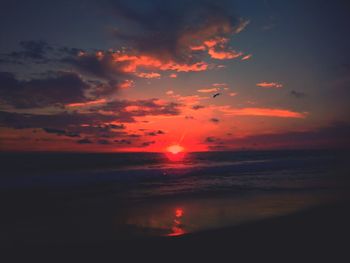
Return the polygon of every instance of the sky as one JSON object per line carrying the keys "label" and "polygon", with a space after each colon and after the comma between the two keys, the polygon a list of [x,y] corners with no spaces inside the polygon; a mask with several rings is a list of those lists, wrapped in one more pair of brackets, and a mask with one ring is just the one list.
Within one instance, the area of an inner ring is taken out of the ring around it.
{"label": "sky", "polygon": [[350,147],[350,49],[350,5],[343,1],[275,1],[271,0],[231,1],[221,0],[163,1],[159,0],[19,1],[2,1],[0,16],[0,151],[91,151],[106,152],[129,151],[163,151],[171,145],[180,145],[187,151],[231,150],[252,149],[339,148]]}

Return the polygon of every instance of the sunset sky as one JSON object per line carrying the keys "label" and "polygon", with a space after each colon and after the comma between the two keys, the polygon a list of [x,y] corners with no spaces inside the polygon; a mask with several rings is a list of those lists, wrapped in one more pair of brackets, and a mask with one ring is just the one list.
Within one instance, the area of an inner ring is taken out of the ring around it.
{"label": "sunset sky", "polygon": [[[162,151],[172,144],[179,144],[189,151],[244,149],[305,148],[348,147],[350,130],[350,54],[349,5],[344,1],[274,1],[270,0],[234,1],[207,0],[189,1],[134,0],[104,1],[2,1],[0,12],[0,150],[23,151]],[[215,93],[221,94],[213,99]]]}

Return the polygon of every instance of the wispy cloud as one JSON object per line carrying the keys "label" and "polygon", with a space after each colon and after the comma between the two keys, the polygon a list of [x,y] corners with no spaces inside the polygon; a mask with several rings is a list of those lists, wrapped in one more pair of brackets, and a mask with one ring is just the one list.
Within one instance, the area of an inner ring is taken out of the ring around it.
{"label": "wispy cloud", "polygon": [[260,82],[256,84],[256,86],[264,88],[281,88],[284,86],[280,83],[274,82]]}
{"label": "wispy cloud", "polygon": [[141,78],[152,79],[156,78],[160,78],[162,76],[158,73],[153,72],[149,73],[142,72],[140,73],[135,73],[136,75],[137,76]]}
{"label": "wispy cloud", "polygon": [[209,88],[207,89],[198,89],[197,92],[202,93],[210,93],[218,91],[218,88]]}
{"label": "wispy cloud", "polygon": [[249,54],[244,56],[240,59],[243,61],[246,60],[250,60],[248,59],[252,58],[252,54]]}
{"label": "wispy cloud", "polygon": [[289,110],[284,109],[272,108],[244,108],[236,109],[228,107],[221,107],[221,111],[227,115],[251,116],[264,116],[271,117],[292,118],[304,118],[309,114],[306,112],[297,112]]}

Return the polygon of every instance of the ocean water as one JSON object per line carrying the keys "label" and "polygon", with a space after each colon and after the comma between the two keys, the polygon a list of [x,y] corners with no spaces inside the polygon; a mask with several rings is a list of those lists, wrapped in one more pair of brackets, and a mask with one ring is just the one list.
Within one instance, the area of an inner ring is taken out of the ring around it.
{"label": "ocean water", "polygon": [[163,153],[126,153],[104,154],[54,153],[4,153],[0,154],[3,165],[0,180],[1,205],[2,209],[0,242],[8,245],[20,243],[49,243],[104,242],[110,240],[145,238],[156,236],[176,236],[230,226],[270,217],[291,213],[312,206],[342,198],[348,190],[348,170],[349,152],[329,150],[290,150],[288,151],[256,151],[188,153],[180,160],[173,162]]}

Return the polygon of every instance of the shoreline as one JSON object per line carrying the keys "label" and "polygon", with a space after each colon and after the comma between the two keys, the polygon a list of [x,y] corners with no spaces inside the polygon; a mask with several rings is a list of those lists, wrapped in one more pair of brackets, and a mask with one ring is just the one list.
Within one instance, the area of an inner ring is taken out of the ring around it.
{"label": "shoreline", "polygon": [[17,246],[7,250],[12,252],[23,251],[26,257],[32,255],[46,257],[59,252],[59,257],[64,257],[66,262],[70,262],[68,257],[77,256],[81,259],[91,259],[91,257],[114,258],[125,256],[132,260],[144,255],[157,260],[165,259],[170,256],[174,258],[190,258],[203,259],[214,255],[218,258],[247,259],[258,259],[263,260],[262,255],[275,258],[282,257],[280,262],[285,262],[292,258],[296,260],[301,257],[309,257],[313,259],[324,259],[328,257],[332,260],[349,258],[347,241],[350,236],[350,200],[345,200],[335,203],[317,206],[287,215],[279,216],[241,224],[236,226],[204,231],[175,237],[159,237],[133,240],[115,241],[54,246],[42,245]]}

